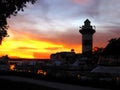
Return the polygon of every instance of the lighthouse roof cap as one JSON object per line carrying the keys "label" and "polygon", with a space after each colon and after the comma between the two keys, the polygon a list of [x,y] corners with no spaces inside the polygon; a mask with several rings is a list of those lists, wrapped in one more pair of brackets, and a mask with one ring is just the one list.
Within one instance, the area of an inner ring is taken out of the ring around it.
{"label": "lighthouse roof cap", "polygon": [[91,23],[89,19],[87,19],[83,22],[86,23]]}

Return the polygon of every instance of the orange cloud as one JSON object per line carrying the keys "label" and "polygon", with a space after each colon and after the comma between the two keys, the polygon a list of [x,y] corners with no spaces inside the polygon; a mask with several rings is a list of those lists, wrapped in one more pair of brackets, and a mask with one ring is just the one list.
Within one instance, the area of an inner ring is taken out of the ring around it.
{"label": "orange cloud", "polygon": [[33,52],[34,59],[35,58],[47,59],[48,58],[49,60],[50,56],[50,53],[37,52]]}

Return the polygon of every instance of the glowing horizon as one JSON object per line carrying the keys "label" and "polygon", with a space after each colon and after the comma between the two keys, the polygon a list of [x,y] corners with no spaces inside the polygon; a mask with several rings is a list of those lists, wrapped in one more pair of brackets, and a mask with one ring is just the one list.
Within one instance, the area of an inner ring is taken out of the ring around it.
{"label": "glowing horizon", "polygon": [[9,57],[16,58],[39,58],[41,59],[50,58],[50,55],[57,52],[64,51],[70,51],[72,48],[71,49],[66,47],[66,49],[64,45],[60,44],[56,44],[51,42],[41,41],[36,39],[36,41],[33,37],[33,40],[31,36],[30,38],[31,35],[27,35],[27,33],[24,37],[23,35],[24,38],[15,38],[15,36],[13,35],[15,34],[19,34],[14,32],[14,34],[13,34],[11,30],[10,30],[8,31],[11,36],[10,37],[6,37],[2,43],[1,48],[0,46],[1,51],[0,55],[2,56],[3,55],[8,55]]}
{"label": "glowing horizon", "polygon": [[[110,0],[109,2],[106,0],[39,0],[33,5],[32,6],[29,2],[26,9],[25,7],[23,12],[19,12],[17,16],[12,16],[10,17],[12,18],[8,19],[9,30],[8,28],[8,33],[11,37],[6,37],[3,41],[1,47],[0,45],[0,49],[1,51],[0,56],[5,55],[7,55],[11,57],[30,58],[50,58],[50,55],[53,53],[65,51],[69,51],[74,48],[76,54],[77,53],[81,53],[82,45],[81,47],[82,41],[82,36],[79,32],[80,27],[83,25],[85,20],[88,19],[91,21],[91,25],[96,26],[96,32],[93,36],[93,48],[96,47],[105,47],[110,39],[112,38],[116,38],[120,36],[120,30],[119,22],[120,24],[119,16],[120,10],[119,12],[120,4],[119,6],[120,1],[118,0]],[[115,12],[117,13],[113,13],[113,11]]]}

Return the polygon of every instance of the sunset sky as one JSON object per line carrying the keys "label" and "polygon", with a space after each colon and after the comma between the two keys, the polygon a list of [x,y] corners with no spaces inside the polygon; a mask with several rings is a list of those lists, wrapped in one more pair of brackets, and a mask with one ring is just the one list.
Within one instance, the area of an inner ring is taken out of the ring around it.
{"label": "sunset sky", "polygon": [[0,47],[0,55],[8,55],[9,57],[30,58],[49,58],[50,54],[63,51],[69,51],[72,49],[74,49],[76,53],[81,53],[82,46],[81,35],[79,32],[79,27],[83,25],[85,20],[88,19],[91,21],[91,25],[96,26],[96,32],[93,37],[93,47],[105,47],[110,39],[112,38],[116,38],[120,37],[120,0],[38,0],[33,6],[29,3],[27,4],[27,8],[24,8],[24,12],[20,12],[15,16],[11,16],[11,17],[8,21],[9,28],[7,33],[11,36],[4,38],[4,39],[1,46]]}

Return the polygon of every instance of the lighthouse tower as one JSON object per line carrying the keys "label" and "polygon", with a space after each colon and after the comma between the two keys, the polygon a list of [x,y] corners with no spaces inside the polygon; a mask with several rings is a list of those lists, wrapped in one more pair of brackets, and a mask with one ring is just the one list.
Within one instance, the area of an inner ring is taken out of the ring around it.
{"label": "lighthouse tower", "polygon": [[90,23],[91,23],[87,18],[84,22],[84,24],[79,31],[82,35],[82,54],[87,55],[91,55],[92,53],[92,47],[93,45],[92,46],[93,40],[93,34],[95,33],[95,29],[94,31],[93,26],[92,27]]}

